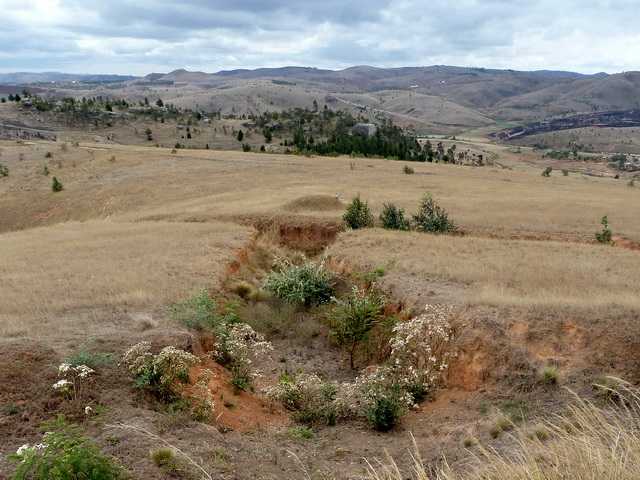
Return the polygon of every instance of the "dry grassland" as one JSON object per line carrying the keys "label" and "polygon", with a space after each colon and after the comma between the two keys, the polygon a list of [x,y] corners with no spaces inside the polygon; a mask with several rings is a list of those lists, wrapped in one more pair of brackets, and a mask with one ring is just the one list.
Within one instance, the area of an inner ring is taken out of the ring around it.
{"label": "dry grassland", "polygon": [[331,248],[331,252],[356,264],[386,267],[391,280],[402,286],[401,290],[407,292],[419,290],[420,283],[426,281],[445,281],[460,284],[463,292],[458,300],[499,306],[504,305],[547,307],[571,307],[590,308],[612,306],[620,306],[640,310],[640,256],[637,252],[606,246],[548,241],[500,240],[481,238],[443,236],[415,233],[394,232],[376,229],[363,231],[354,231],[343,234]]}
{"label": "dry grassland", "polygon": [[[384,202],[393,202],[412,212],[424,192],[431,192],[464,230],[474,233],[507,237],[525,235],[546,238],[592,239],[602,215],[608,215],[614,232],[640,241],[640,218],[632,206],[640,203],[640,189],[627,187],[622,181],[578,176],[542,178],[538,169],[509,170],[412,163],[416,175],[402,174],[403,162],[369,159],[327,158],[180,149],[175,155],[166,149],[116,146],[70,148],[68,153],[56,151],[49,168],[64,184],[65,192],[53,195],[50,190],[51,179],[40,174],[45,152],[60,146],[43,143],[19,146],[5,142],[2,160],[11,170],[11,176],[0,181],[0,232],[69,220],[82,220],[126,214],[126,218],[134,220],[148,216],[201,220],[233,215],[289,213],[289,203],[303,197],[315,195],[339,195],[343,202],[358,194],[369,201],[375,212],[379,212]],[[339,219],[340,211],[309,212],[327,218]],[[23,152],[24,161],[16,159]]]}
{"label": "dry grassland", "polygon": [[198,289],[213,286],[234,250],[242,246],[248,239],[248,230],[236,225],[221,223],[195,224],[172,224],[159,222],[130,224],[105,221],[91,221],[84,223],[69,223],[0,235],[0,251],[2,255],[0,266],[0,289],[2,296],[0,307],[0,337],[28,336],[38,338],[48,337],[69,339],[84,338],[115,330],[137,330],[136,321],[150,317],[152,311]]}

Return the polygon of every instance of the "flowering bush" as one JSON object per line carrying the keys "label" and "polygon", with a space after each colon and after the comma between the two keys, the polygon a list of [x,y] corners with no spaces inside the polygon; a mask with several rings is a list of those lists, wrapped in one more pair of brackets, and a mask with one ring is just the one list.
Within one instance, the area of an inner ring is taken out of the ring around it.
{"label": "flowering bush", "polygon": [[386,431],[392,428],[403,414],[424,398],[438,383],[451,355],[452,329],[448,321],[453,309],[445,306],[427,305],[422,314],[408,321],[395,325],[390,343],[391,354],[388,363],[365,372],[356,378],[355,382],[339,384],[324,381],[316,375],[304,375],[293,378],[284,375],[277,385],[266,390],[269,397],[280,402],[288,409],[294,412],[294,417],[303,423],[334,422],[338,419],[351,417],[364,418],[377,430]]}
{"label": "flowering bush", "polygon": [[164,347],[157,355],[152,354],[150,342],[141,342],[129,348],[123,357],[123,363],[135,378],[138,386],[151,391],[161,399],[168,401],[181,397],[182,385],[188,381],[190,368],[199,363],[199,359],[190,353],[171,346]]}
{"label": "flowering bush", "polygon": [[58,368],[58,375],[60,379],[52,385],[52,388],[74,402],[81,402],[86,396],[91,379],[95,371],[86,365],[81,365],[73,366],[68,363],[61,363]]}
{"label": "flowering bush", "polygon": [[333,276],[325,267],[324,262],[317,263],[307,262],[300,265],[296,265],[287,260],[283,260],[277,265],[277,269],[271,272],[266,279],[265,288],[288,303],[309,306],[328,302],[332,297],[334,290],[334,281]]}
{"label": "flowering bush", "polygon": [[104,480],[117,480],[126,478],[125,472],[113,459],[102,454],[96,445],[88,439],[81,436],[77,427],[67,426],[61,418],[45,427],[51,430],[44,434],[41,443],[32,446],[27,444],[20,447],[15,454],[11,455],[10,459],[18,464],[12,478],[14,480],[48,480],[55,479],[64,480],[81,479]]}
{"label": "flowering bush", "polygon": [[349,412],[338,396],[338,384],[325,381],[316,375],[303,375],[293,378],[287,375],[283,375],[278,384],[268,389],[266,393],[269,398],[281,402],[286,408],[294,413],[294,418],[302,423],[311,424],[323,423],[329,425],[335,424],[336,420],[341,417],[348,416]]}
{"label": "flowering bush", "polygon": [[211,370],[205,369],[200,375],[191,395],[191,412],[194,419],[198,421],[206,421],[210,420],[215,409],[215,405],[211,391],[209,388],[209,383],[214,374]]}
{"label": "flowering bush", "polygon": [[230,324],[226,329],[219,329],[216,336],[216,344],[213,353],[215,359],[222,364],[228,367],[232,375],[232,384],[237,388],[241,390],[245,390],[251,385],[253,377],[260,373],[253,370],[252,366],[255,359],[260,356],[268,353],[273,349],[270,343],[264,340],[262,335],[254,331],[252,327],[244,323]]}

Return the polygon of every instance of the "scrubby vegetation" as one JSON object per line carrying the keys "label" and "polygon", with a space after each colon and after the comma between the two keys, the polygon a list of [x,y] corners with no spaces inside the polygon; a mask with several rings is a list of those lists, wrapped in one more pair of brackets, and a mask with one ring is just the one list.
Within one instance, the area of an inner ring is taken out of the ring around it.
{"label": "scrubby vegetation", "polygon": [[9,175],[9,168],[5,165],[0,163],[0,177],[8,177]]}
{"label": "scrubby vegetation", "polygon": [[436,201],[428,194],[423,197],[417,213],[413,217],[415,224],[417,230],[425,232],[442,233],[452,232],[456,229],[455,224],[450,220],[447,212],[435,202]]}
{"label": "scrubby vegetation", "polygon": [[338,343],[348,347],[351,369],[355,369],[354,360],[355,350],[359,343],[365,340],[376,322],[381,318],[385,302],[384,298],[375,290],[365,291],[354,287],[352,293],[343,300],[335,299],[335,305],[329,315],[332,334]]}
{"label": "scrubby vegetation", "polygon": [[326,268],[324,262],[315,262],[307,261],[298,266],[287,259],[283,259],[268,276],[265,283],[265,288],[279,298],[288,303],[306,306],[316,305],[329,302],[334,292],[334,277]]}
{"label": "scrubby vegetation", "polygon": [[62,191],[63,189],[64,188],[62,183],[54,176],[52,180],[52,190],[54,193]]}
{"label": "scrubby vegetation", "polygon": [[356,196],[347,207],[345,214],[343,215],[343,219],[348,228],[357,229],[372,227],[374,222],[372,213],[371,212],[366,201],[362,201],[359,196]]}
{"label": "scrubby vegetation", "polygon": [[604,244],[610,244],[612,241],[612,231],[609,226],[608,217],[604,215],[601,220],[602,229],[600,232],[596,232],[595,236],[597,241]]}
{"label": "scrubby vegetation", "polygon": [[391,203],[384,203],[382,211],[380,215],[380,221],[383,228],[394,230],[410,230],[410,223],[404,216],[404,210]]}
{"label": "scrubby vegetation", "polygon": [[42,438],[41,442],[32,446],[27,444],[21,446],[11,458],[18,465],[12,476],[12,480],[71,480],[80,479],[103,480],[116,480],[128,478],[123,468],[113,459],[103,454],[93,442],[81,435],[80,430],[77,426],[69,425],[60,416],[56,421],[46,423],[44,427],[46,431]]}

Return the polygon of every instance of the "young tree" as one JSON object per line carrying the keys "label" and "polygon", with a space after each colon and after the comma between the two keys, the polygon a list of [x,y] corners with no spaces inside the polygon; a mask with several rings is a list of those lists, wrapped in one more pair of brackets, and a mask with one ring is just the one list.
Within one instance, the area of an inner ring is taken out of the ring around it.
{"label": "young tree", "polygon": [[158,98],[158,100],[156,102],[156,106],[161,108],[162,106],[163,108],[164,104],[162,100],[163,99]]}
{"label": "young tree", "polygon": [[54,176],[52,180],[52,190],[55,194],[55,192],[59,192],[63,190],[63,186],[61,182]]}
{"label": "young tree", "polygon": [[240,142],[242,142],[244,138],[244,134],[241,129],[240,131],[239,129],[237,136],[237,140]]}

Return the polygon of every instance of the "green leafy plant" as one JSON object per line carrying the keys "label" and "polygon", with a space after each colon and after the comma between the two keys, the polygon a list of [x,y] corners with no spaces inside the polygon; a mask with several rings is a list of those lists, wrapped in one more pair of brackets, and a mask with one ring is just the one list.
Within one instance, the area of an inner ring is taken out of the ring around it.
{"label": "green leafy plant", "polygon": [[279,266],[266,277],[265,288],[279,298],[288,303],[309,306],[325,303],[330,300],[334,292],[334,277],[325,267],[323,262],[316,263],[308,261],[300,265],[296,265],[287,260],[280,262]]}
{"label": "green leafy plant", "polygon": [[550,177],[553,170],[553,168],[551,167],[546,167],[543,171],[541,175],[544,177]]}
{"label": "green leafy plant", "polygon": [[367,292],[354,287],[352,293],[344,300],[335,300],[336,304],[329,314],[332,334],[339,344],[347,346],[349,350],[350,365],[353,370],[355,368],[354,361],[355,352],[358,344],[366,339],[375,322],[381,318],[385,302],[383,297],[375,292]]}
{"label": "green leafy plant", "polygon": [[18,464],[16,469],[11,478],[15,480],[77,480],[81,479],[102,480],[117,480],[127,478],[126,471],[113,459],[103,454],[93,442],[81,435],[78,427],[65,424],[64,418],[60,417],[54,422],[49,422],[43,426],[47,432],[43,435],[41,443],[32,446],[28,445],[23,445],[9,458]]}
{"label": "green leafy plant", "polygon": [[403,172],[406,174],[414,174],[415,172],[413,168],[407,165],[406,164],[403,168]]}
{"label": "green leafy plant", "polygon": [[207,290],[203,289],[191,297],[183,301],[173,304],[170,308],[172,318],[190,328],[201,330],[214,329],[220,321],[217,312],[218,306]]}
{"label": "green leafy plant", "polygon": [[600,232],[596,232],[595,236],[597,241],[604,244],[610,244],[612,241],[612,231],[609,226],[608,217],[604,215],[601,220],[602,229]]}
{"label": "green leafy plant", "polygon": [[52,191],[55,192],[59,192],[63,190],[63,186],[61,182],[54,176],[52,180]]}
{"label": "green leafy plant", "polygon": [[404,216],[404,210],[392,204],[384,203],[382,211],[380,215],[380,220],[383,228],[397,230],[409,230],[410,227],[409,222]]}
{"label": "green leafy plant", "polygon": [[289,437],[300,440],[308,440],[313,438],[314,434],[313,430],[306,426],[296,426],[289,428],[288,433]]}
{"label": "green leafy plant", "polygon": [[8,177],[9,175],[9,168],[5,165],[0,163],[0,177]]}
{"label": "green leafy plant", "polygon": [[417,213],[413,216],[415,224],[417,230],[425,232],[444,233],[455,231],[456,227],[452,220],[450,220],[447,212],[434,201],[430,194],[426,194],[423,198],[421,202]]}
{"label": "green leafy plant", "polygon": [[76,366],[85,365],[95,370],[100,367],[108,366],[114,363],[113,355],[109,353],[99,352],[90,352],[86,350],[80,350],[65,359],[65,362],[74,367]]}
{"label": "green leafy plant", "polygon": [[346,211],[343,216],[343,220],[348,227],[352,229],[358,229],[370,227],[374,226],[374,220],[370,210],[366,201],[362,201],[359,196],[356,196],[347,207]]}

